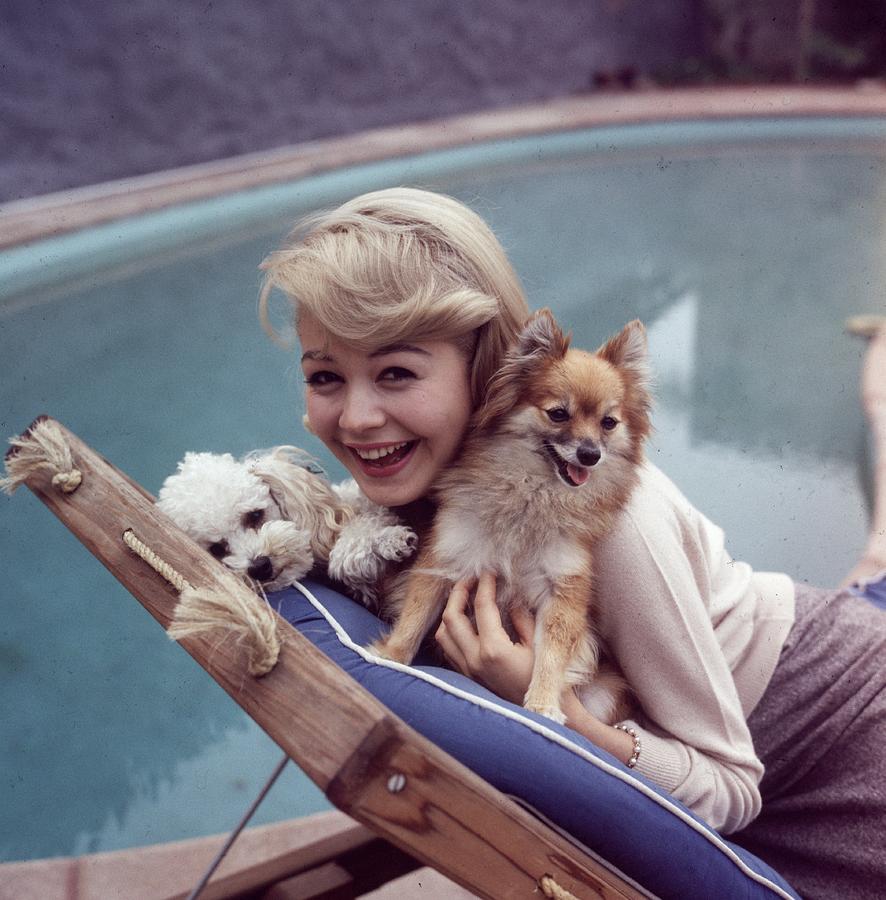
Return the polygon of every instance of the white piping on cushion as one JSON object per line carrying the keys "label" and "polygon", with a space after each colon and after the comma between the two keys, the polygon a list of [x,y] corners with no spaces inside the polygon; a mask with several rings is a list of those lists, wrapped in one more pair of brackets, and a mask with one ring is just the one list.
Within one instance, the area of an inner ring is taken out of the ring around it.
{"label": "white piping on cushion", "polygon": [[723,853],[749,877],[768,888],[785,900],[795,900],[792,896],[766,877],[750,868],[719,835],[700,824],[683,810],[626,772],[597,757],[553,730],[521,714],[451,685],[441,679],[419,669],[379,657],[353,641],[343,627],[313,594],[301,582],[294,582],[293,587],[297,588],[330,625],[341,643],[368,662],[404,673],[434,685],[451,694],[513,721],[518,722],[641,792],[703,836]]}

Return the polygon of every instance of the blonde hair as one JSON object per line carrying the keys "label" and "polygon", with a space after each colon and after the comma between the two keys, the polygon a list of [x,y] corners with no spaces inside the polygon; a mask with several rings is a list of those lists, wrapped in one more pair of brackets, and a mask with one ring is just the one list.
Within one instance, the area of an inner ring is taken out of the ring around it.
{"label": "blonde hair", "polygon": [[274,287],[283,291],[293,305],[296,319],[306,313],[332,335],[367,351],[403,341],[453,340],[471,362],[471,388],[475,407],[480,403],[487,383],[530,312],[521,285],[498,240],[480,216],[451,197],[423,190],[399,188],[368,193],[299,223],[284,246],[262,262],[265,277],[260,297],[260,316],[266,332],[280,338],[268,319],[268,301]]}

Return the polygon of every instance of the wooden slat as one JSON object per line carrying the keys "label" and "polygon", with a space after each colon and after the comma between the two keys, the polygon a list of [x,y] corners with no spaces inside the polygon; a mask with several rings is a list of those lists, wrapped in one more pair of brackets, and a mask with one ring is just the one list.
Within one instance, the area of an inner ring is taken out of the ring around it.
{"label": "wooden slat", "polygon": [[[241,834],[202,893],[201,900],[215,900],[248,894],[252,897],[276,882],[316,870],[334,860],[347,872],[355,894],[366,893],[413,870],[419,865],[414,859],[339,811],[328,811],[296,819],[248,829]],[[74,898],[74,893],[66,893],[65,885],[76,886],[76,900],[106,900],[119,897],[128,900],[186,900],[229,835],[223,834],[72,857],[0,863],[0,899],[15,900],[22,898]]]}
{"label": "wooden slat", "polygon": [[[371,846],[377,849],[380,842],[369,830],[355,822],[352,828],[327,836],[251,864],[243,865],[214,876],[201,893],[201,900],[222,900],[258,890],[282,880],[319,869],[337,858],[364,847]],[[187,900],[190,890],[174,895],[166,900]],[[395,850],[388,845],[388,850]]]}
{"label": "wooden slat", "polygon": [[262,896],[261,900],[314,900],[319,897],[325,900],[348,900],[358,896],[350,873],[336,862],[331,862],[285,880],[273,886]]}
{"label": "wooden slat", "polygon": [[[549,874],[577,897],[631,898],[640,896],[635,890],[406,725],[281,618],[284,641],[278,664],[268,675],[257,679],[247,675],[247,662],[233,642],[219,641],[217,636],[188,639],[182,645],[339,807],[383,837],[482,897],[531,896],[541,875]],[[196,586],[239,592],[248,589],[158,512],[145,493],[69,431],[63,428],[84,481],[73,494],[61,494],[52,487],[50,473],[35,473],[26,484],[65,523],[164,627],[169,623],[177,599],[174,589],[122,544],[121,534],[129,528]]]}
{"label": "wooden slat", "polygon": [[[389,842],[376,838],[332,857],[327,861],[311,867],[303,867],[299,872],[279,881],[262,896],[262,900],[307,900],[311,898],[353,897],[362,896],[414,871],[418,865],[412,857],[392,846]],[[233,896],[229,893],[223,896]]]}

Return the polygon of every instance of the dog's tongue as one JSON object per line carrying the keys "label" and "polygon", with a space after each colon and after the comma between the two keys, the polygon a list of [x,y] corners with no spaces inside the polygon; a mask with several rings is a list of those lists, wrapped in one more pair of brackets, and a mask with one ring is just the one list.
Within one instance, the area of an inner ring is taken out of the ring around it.
{"label": "dog's tongue", "polygon": [[567,471],[571,479],[577,486],[582,484],[589,478],[589,473],[588,468],[576,466],[570,463],[567,463]]}

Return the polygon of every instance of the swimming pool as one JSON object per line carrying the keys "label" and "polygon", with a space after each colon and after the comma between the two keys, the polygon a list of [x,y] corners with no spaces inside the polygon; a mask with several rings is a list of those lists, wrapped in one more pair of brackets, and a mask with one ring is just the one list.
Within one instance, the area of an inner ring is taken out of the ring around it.
{"label": "swimming pool", "polygon": [[[886,118],[658,122],[528,137],[374,163],[123,220],[0,253],[0,427],[11,436],[42,411],[52,414],[154,493],[186,449],[241,451],[277,443],[302,443],[339,478],[342,470],[301,429],[300,375],[293,356],[273,347],[256,323],[257,266],[301,213],[372,188],[403,182],[448,192],[473,205],[496,229],[524,282],[532,306],[550,305],[581,345],[594,345],[635,315],[647,322],[657,383],[652,457],[727,533],[733,555],[814,583],[835,583],[863,546],[866,526],[865,435],[856,389],[862,346],[841,333],[846,315],[886,311]],[[5,783],[0,811],[0,859],[20,859],[107,849],[223,831],[233,824],[269,774],[280,753],[38,502],[25,491],[0,503],[0,557],[4,562],[0,763]],[[324,797],[291,766],[258,815],[257,822],[297,816],[327,807]]]}

